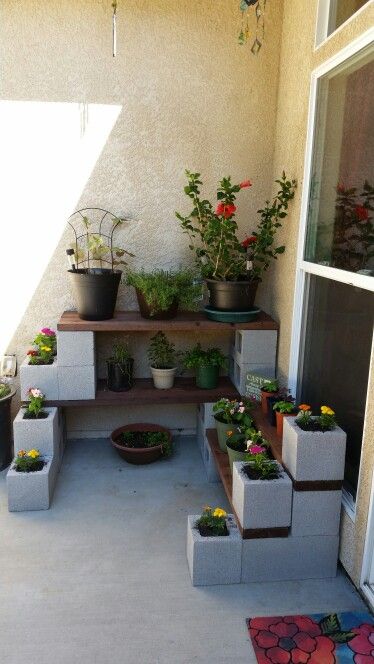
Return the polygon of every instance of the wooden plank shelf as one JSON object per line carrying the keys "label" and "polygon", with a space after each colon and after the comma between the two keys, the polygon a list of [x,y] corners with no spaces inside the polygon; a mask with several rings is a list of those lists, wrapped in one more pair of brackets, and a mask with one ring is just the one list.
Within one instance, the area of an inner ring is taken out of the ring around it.
{"label": "wooden plank shelf", "polygon": [[118,406],[123,406],[163,404],[167,405],[178,404],[199,404],[205,402],[213,402],[224,396],[231,399],[237,399],[239,394],[229,377],[220,377],[218,385],[215,389],[203,389],[196,387],[195,378],[184,377],[176,379],[173,388],[166,390],[161,390],[154,388],[152,379],[135,379],[134,385],[131,390],[124,392],[114,392],[107,389],[105,380],[98,381],[95,399],[87,400],[56,400],[46,401],[46,406],[75,407]]}
{"label": "wooden plank shelf", "polygon": [[261,311],[256,321],[238,324],[216,322],[208,319],[203,312],[180,312],[176,318],[169,320],[155,320],[142,318],[138,311],[117,311],[113,319],[101,321],[89,321],[81,320],[76,311],[65,311],[57,325],[58,331],[82,331],[105,332],[152,332],[160,330],[171,331],[189,331],[193,330],[206,331],[214,330],[223,332],[237,329],[246,330],[277,330],[280,326],[267,314]]}

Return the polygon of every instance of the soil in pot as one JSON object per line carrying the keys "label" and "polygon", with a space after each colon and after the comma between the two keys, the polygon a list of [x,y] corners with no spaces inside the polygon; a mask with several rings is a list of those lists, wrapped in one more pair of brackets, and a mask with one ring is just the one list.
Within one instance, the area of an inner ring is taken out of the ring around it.
{"label": "soil in pot", "polygon": [[14,470],[19,473],[26,474],[30,474],[36,472],[41,471],[46,464],[46,462],[42,460],[35,462],[32,469],[31,468],[24,470],[20,470],[15,467]]}
{"label": "soil in pot", "polygon": [[121,392],[130,390],[133,386],[133,375],[134,361],[131,357],[126,363],[119,363],[108,360],[107,363],[108,379],[107,383],[109,391]]}
{"label": "soil in pot", "polygon": [[321,427],[321,426],[318,421],[315,420],[311,418],[311,421],[307,424],[302,424],[297,421],[297,426],[304,431],[311,432],[321,432],[323,433],[328,432],[334,430],[330,428]]}
{"label": "soil in pot", "polygon": [[[217,534],[213,532],[210,528],[202,526],[198,525],[200,526],[197,526],[197,529],[202,537],[217,537]],[[225,525],[225,531],[219,535],[220,537],[225,536],[229,536],[229,532],[226,523]]]}
{"label": "soil in pot", "polygon": [[150,307],[147,302],[142,292],[138,289],[136,289],[136,294],[139,306],[140,313],[142,317],[146,319],[165,320],[173,319],[177,316],[179,303],[177,299],[174,299],[172,303],[168,309],[164,310],[155,310]]}
{"label": "soil in pot", "polygon": [[73,286],[79,318],[86,320],[107,320],[113,318],[122,271],[117,270],[101,269],[78,269],[68,271]]}
{"label": "soil in pot", "polygon": [[280,475],[279,471],[274,471],[274,473],[263,478],[261,474],[252,464],[247,464],[242,467],[242,473],[251,480],[257,480],[266,481],[278,479]]}
{"label": "soil in pot", "polygon": [[35,414],[28,411],[25,411],[23,415],[23,419],[34,420],[39,419],[37,420],[49,418],[48,417],[49,413],[45,411],[40,411],[37,417],[36,418]]}
{"label": "soil in pot", "polygon": [[196,384],[198,388],[205,389],[213,389],[217,387],[219,379],[219,366],[214,366],[208,365],[206,366],[200,366],[196,367]]}
{"label": "soil in pot", "polygon": [[42,360],[43,359],[34,356],[32,362],[29,361],[29,366],[45,366],[53,364],[53,358],[47,362]]}
{"label": "soil in pot", "polygon": [[[166,449],[171,450],[171,432],[167,429],[158,425],[146,424],[134,424],[121,427],[112,432],[111,437],[111,442],[121,457],[129,463],[138,465],[142,465],[150,463],[159,459],[162,455],[167,456]],[[150,445],[152,441],[149,438],[149,434],[164,434],[156,437],[162,442]]]}
{"label": "soil in pot", "polygon": [[206,281],[210,296],[209,301],[210,306],[222,311],[247,311],[253,308],[259,282],[258,280],[250,281],[243,278],[243,280],[233,281],[218,281],[211,279],[207,279]]}

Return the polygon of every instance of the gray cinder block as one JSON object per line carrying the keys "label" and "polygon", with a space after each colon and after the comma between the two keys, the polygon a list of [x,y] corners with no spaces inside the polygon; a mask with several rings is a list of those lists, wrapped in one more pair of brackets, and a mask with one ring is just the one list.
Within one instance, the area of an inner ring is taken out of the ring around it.
{"label": "gray cinder block", "polygon": [[295,481],[342,480],[344,475],[346,440],[346,433],[338,426],[334,430],[325,432],[310,432],[304,431],[296,424],[296,418],[284,418],[283,435],[282,461],[291,474]]}
{"label": "gray cinder block", "polygon": [[252,364],[247,363],[243,364],[239,364],[234,357],[230,357],[229,366],[229,375],[238,392],[242,395],[246,395],[247,391],[247,373],[256,374],[265,378],[271,378],[275,377],[275,364]]}
{"label": "gray cinder block", "polygon": [[201,451],[204,465],[207,477],[209,483],[218,483],[222,481],[217,470],[215,459],[212,452],[206,436],[204,431],[202,449]]}
{"label": "gray cinder block", "polygon": [[57,407],[49,407],[42,409],[48,413],[48,417],[44,419],[22,419],[26,409],[21,409],[18,413],[13,423],[14,441],[14,450],[16,454],[20,449],[28,450],[34,448],[38,449],[42,455],[52,456],[59,455],[61,442],[60,420]]}
{"label": "gray cinder block", "polygon": [[317,536],[297,537],[243,540],[242,559],[242,579],[243,583],[289,580],[296,580],[320,578],[333,578],[336,574],[339,542],[339,538],[336,534],[331,536]]}
{"label": "gray cinder block", "polygon": [[242,527],[248,529],[287,527],[291,524],[292,490],[292,482],[279,463],[276,463],[281,474],[278,479],[270,480],[251,480],[241,471],[245,463],[241,462],[233,462],[233,477],[232,504]]}
{"label": "gray cinder block", "polygon": [[293,496],[291,531],[292,535],[298,536],[329,535],[338,535],[340,522],[342,490],[336,491],[294,491]]}
{"label": "gray cinder block", "polygon": [[235,358],[238,364],[275,365],[276,360],[277,340],[278,334],[276,330],[237,330],[235,334]]}
{"label": "gray cinder block", "polygon": [[59,398],[61,400],[89,400],[95,398],[96,388],[96,376],[95,365],[91,366],[80,366],[72,367],[58,366],[58,376]]}
{"label": "gray cinder block", "polygon": [[201,419],[205,429],[211,428],[215,428],[215,422],[213,413],[213,409],[214,403],[201,403],[198,407],[198,413]]}
{"label": "gray cinder block", "polygon": [[15,471],[12,464],[7,474],[8,508],[10,512],[45,510],[49,509],[53,493],[57,475],[56,468],[56,461],[45,457],[46,463],[42,470],[32,473],[20,473]]}
{"label": "gray cinder block", "polygon": [[21,401],[27,401],[28,397],[27,393],[30,388],[35,387],[39,388],[45,395],[48,400],[58,400],[58,373],[57,358],[55,357],[52,364],[48,365],[30,365],[28,356],[21,365],[20,370],[21,396]]}
{"label": "gray cinder block", "polygon": [[194,526],[200,515],[188,516],[187,535],[187,559],[193,586],[202,586],[240,583],[241,571],[242,539],[238,528],[232,515],[228,515],[227,524],[229,535],[221,537],[202,537]]}
{"label": "gray cinder block", "polygon": [[81,366],[89,366],[95,364],[95,352],[94,333],[90,331],[75,332],[63,331],[57,331],[57,351],[58,365],[70,367]]}

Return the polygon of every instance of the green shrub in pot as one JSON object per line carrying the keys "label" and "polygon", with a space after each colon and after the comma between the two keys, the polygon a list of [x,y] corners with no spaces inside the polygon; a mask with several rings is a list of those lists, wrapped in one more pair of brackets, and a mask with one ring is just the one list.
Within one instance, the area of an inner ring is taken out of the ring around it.
{"label": "green shrub in pot", "polygon": [[142,271],[128,271],[126,277],[126,284],[135,287],[141,315],[145,318],[164,319],[174,318],[177,314],[178,310],[195,311],[199,308],[199,300],[201,296],[201,284],[197,281],[193,271],[186,269],[175,271],[155,270],[151,272]]}
{"label": "green shrub in pot", "polygon": [[148,351],[148,357],[150,364],[151,371],[155,388],[160,389],[170,389],[173,385],[177,370],[178,360],[181,355],[175,348],[174,344],[168,340],[166,336],[163,332],[159,331],[151,339]]}
{"label": "green shrub in pot", "polygon": [[113,355],[107,360],[108,382],[108,389],[115,392],[128,391],[133,385],[134,362],[127,342],[124,342],[113,345]]}
{"label": "green shrub in pot", "polygon": [[190,350],[186,352],[184,359],[184,364],[187,369],[194,369],[196,373],[196,383],[197,387],[205,389],[214,389],[218,384],[220,368],[226,365],[227,359],[220,350],[214,347],[206,350],[203,350],[200,343],[198,343]]}

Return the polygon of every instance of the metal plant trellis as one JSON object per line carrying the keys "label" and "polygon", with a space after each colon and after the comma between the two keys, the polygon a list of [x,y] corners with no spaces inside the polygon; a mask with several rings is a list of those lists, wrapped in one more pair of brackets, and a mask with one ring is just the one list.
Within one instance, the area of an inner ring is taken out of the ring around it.
{"label": "metal plant trellis", "polygon": [[[124,249],[114,245],[113,240],[114,232],[129,219],[121,218],[109,211],[101,208],[83,208],[75,212],[69,217],[68,222],[73,231],[75,239],[72,247],[67,250],[72,269],[86,269],[91,272],[103,269],[103,264],[113,271],[117,267],[128,264],[122,259],[126,255],[132,258],[134,255]],[[95,215],[101,219],[94,222],[89,218]],[[80,225],[84,232],[80,232],[79,227]],[[96,224],[97,232],[94,229]],[[95,267],[98,263],[100,267]]]}
{"label": "metal plant trellis", "polygon": [[256,21],[255,35],[251,47],[251,52],[255,55],[257,55],[262,47],[265,35],[265,13],[267,0],[240,0],[241,22],[241,28],[238,39],[240,45],[246,44],[251,38],[251,34],[249,26],[249,13],[251,8],[254,8],[254,10]]}

